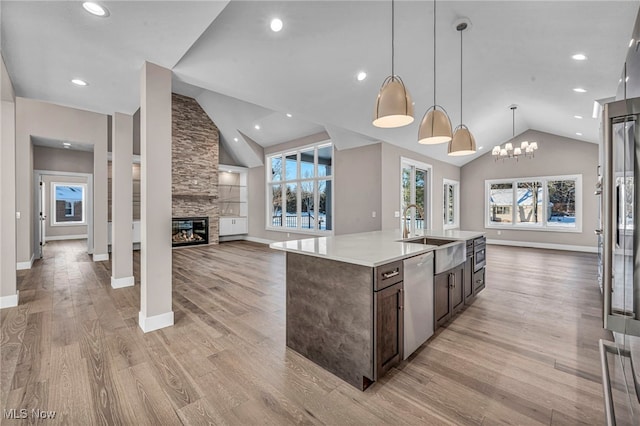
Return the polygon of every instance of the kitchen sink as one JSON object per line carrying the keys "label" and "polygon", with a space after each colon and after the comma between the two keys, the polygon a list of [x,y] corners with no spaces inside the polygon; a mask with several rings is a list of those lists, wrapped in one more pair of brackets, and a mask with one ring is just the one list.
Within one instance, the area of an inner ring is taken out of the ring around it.
{"label": "kitchen sink", "polygon": [[434,251],[434,273],[436,274],[447,271],[465,262],[466,260],[466,246],[465,241],[461,241],[424,237],[409,240],[405,240],[405,242],[418,244],[439,246]]}

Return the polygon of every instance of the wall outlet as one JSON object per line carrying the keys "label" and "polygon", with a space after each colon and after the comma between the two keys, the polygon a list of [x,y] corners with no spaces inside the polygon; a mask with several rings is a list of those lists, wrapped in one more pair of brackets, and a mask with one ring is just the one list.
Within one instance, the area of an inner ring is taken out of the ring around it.
{"label": "wall outlet", "polygon": [[287,233],[287,237],[289,238],[290,237],[290,233]]}
{"label": "wall outlet", "polygon": [[372,211],[371,216],[372,218],[376,218],[376,211]]}
{"label": "wall outlet", "polygon": [[16,212],[16,219],[20,219],[21,217],[21,212],[17,211],[19,212]]}
{"label": "wall outlet", "polygon": [[500,231],[499,229],[497,232],[497,235],[501,235],[502,233],[501,229]]}
{"label": "wall outlet", "polygon": [[395,211],[394,213],[394,217],[397,218],[401,217],[400,216],[400,212],[399,211]]}

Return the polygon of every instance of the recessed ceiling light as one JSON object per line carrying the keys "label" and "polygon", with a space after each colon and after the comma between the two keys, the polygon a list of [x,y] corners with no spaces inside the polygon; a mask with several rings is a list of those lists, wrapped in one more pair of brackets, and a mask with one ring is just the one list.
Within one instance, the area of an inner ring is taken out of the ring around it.
{"label": "recessed ceiling light", "polygon": [[580,61],[586,60],[587,59],[586,55],[582,54],[574,54],[572,57],[572,59]]}
{"label": "recessed ceiling light", "polygon": [[362,81],[366,79],[367,75],[367,73],[363,71],[360,71],[357,75],[357,79],[358,81]]}
{"label": "recessed ceiling light", "polygon": [[66,147],[70,146],[71,144],[67,142],[63,142],[63,145]]}
{"label": "recessed ceiling light", "polygon": [[236,137],[234,137],[234,141],[237,142],[238,142],[238,138]]}
{"label": "recessed ceiling light", "polygon": [[573,91],[580,93],[585,93],[588,91],[583,88],[574,88]]}
{"label": "recessed ceiling light", "polygon": [[583,119],[583,117],[579,115],[574,115],[574,118],[579,119]]}
{"label": "recessed ceiling light", "polygon": [[632,38],[629,43],[629,46],[630,48],[633,44],[635,40]]}
{"label": "recessed ceiling light", "polygon": [[625,82],[628,82],[629,81],[629,77],[628,75],[625,79]]}
{"label": "recessed ceiling light", "polygon": [[272,31],[277,32],[281,31],[283,27],[283,22],[282,20],[278,18],[273,18],[270,23],[270,27]]}
{"label": "recessed ceiling light", "polygon": [[232,173],[232,170],[228,170],[228,173]]}
{"label": "recessed ceiling light", "polygon": [[260,125],[257,124],[253,127],[257,130],[260,130]]}
{"label": "recessed ceiling light", "polygon": [[78,86],[87,86],[88,84],[87,82],[81,79],[79,79],[75,78],[71,80],[72,83]]}
{"label": "recessed ceiling light", "polygon": [[285,115],[289,118],[293,117],[292,116],[292,114],[288,113]]}
{"label": "recessed ceiling light", "polygon": [[85,10],[90,13],[96,16],[102,17],[106,17],[110,15],[107,9],[99,4],[94,2],[84,2],[82,5]]}
{"label": "recessed ceiling light", "polygon": [[577,137],[578,136],[582,136],[583,134],[579,132],[576,132]]}
{"label": "recessed ceiling light", "polygon": [[483,148],[483,146],[481,146],[477,148],[479,149],[477,150],[482,150]]}
{"label": "recessed ceiling light", "polygon": [[66,149],[70,149],[70,146],[65,145],[64,148]]}

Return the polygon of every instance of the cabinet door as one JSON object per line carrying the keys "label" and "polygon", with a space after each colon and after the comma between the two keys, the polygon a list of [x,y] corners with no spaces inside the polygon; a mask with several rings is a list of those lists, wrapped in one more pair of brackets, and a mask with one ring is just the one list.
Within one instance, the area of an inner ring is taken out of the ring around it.
{"label": "cabinet door", "polygon": [[485,285],[485,268],[483,268],[474,273],[474,296],[484,289]]}
{"label": "cabinet door", "polygon": [[233,219],[233,233],[237,235],[238,234],[245,234],[248,232],[247,219],[246,217],[239,217]]}
{"label": "cabinet door", "polygon": [[229,235],[233,235],[233,218],[227,217],[220,217],[219,222],[219,234],[220,236]]}
{"label": "cabinet door", "polygon": [[464,292],[465,304],[471,303],[473,296],[473,257],[469,257],[464,265],[463,277],[464,285]]}
{"label": "cabinet door", "polygon": [[434,321],[436,329],[448,320],[451,316],[449,288],[450,284],[451,276],[450,272],[446,272],[434,276]]}
{"label": "cabinet door", "polygon": [[403,284],[404,283],[400,282],[375,293],[376,339],[376,377],[381,377],[384,373],[403,360],[404,335]]}
{"label": "cabinet door", "polygon": [[464,307],[464,287],[463,276],[464,266],[460,266],[451,272],[451,285],[450,289],[451,303],[451,309],[453,315]]}

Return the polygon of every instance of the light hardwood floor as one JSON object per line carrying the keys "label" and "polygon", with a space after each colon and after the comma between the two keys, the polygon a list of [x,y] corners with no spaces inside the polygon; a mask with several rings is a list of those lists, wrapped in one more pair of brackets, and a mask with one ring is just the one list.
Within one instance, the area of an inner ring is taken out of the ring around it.
{"label": "light hardwood floor", "polygon": [[[1,363],[0,404],[2,408],[56,410],[56,418],[42,423],[131,425],[192,424],[358,424],[547,425],[604,424],[597,341],[610,336],[600,328],[600,293],[596,286],[596,255],[492,246],[488,249],[487,286],[474,303],[453,320],[413,356],[363,393],[285,347],[285,316],[284,255],[256,243],[236,242],[215,246],[173,250],[173,262],[175,326],[145,334],[136,326],[139,307],[139,274],[134,287],[114,290],[110,286],[109,262],[92,263],[82,242],[48,242],[43,259],[19,274],[20,306],[1,311]],[[23,424],[5,419],[2,424]]]}

